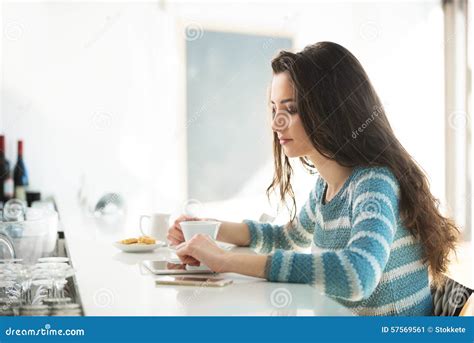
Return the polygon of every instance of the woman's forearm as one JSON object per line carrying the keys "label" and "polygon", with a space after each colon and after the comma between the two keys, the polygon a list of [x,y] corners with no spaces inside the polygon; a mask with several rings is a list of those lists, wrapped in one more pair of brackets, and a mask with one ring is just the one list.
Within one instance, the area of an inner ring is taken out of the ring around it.
{"label": "woman's forearm", "polygon": [[[258,255],[248,254],[229,252],[225,259],[225,272],[232,272],[255,277],[265,278],[265,268],[268,257],[264,255]],[[244,223],[226,222],[221,222],[220,228],[217,236],[217,240],[241,246],[249,246],[250,242],[250,235],[248,226]]]}
{"label": "woman's forearm", "polygon": [[221,222],[217,237],[217,240],[237,245],[238,246],[249,246],[250,242],[250,237],[249,230],[247,224],[243,223],[227,222]]}
{"label": "woman's forearm", "polygon": [[258,255],[238,253],[234,253],[230,252],[228,257],[226,257],[226,272],[230,272],[237,273],[249,276],[264,278],[266,277],[265,272],[265,267],[267,262],[268,256],[264,255]]}

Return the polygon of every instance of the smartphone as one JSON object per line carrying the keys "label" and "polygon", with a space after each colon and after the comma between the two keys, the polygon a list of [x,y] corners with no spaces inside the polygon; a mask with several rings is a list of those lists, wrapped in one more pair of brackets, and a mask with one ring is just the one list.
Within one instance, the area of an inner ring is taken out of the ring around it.
{"label": "smartphone", "polygon": [[154,274],[158,275],[185,274],[214,274],[214,272],[210,270],[204,269],[206,270],[187,270],[185,264],[176,263],[174,262],[170,262],[166,260],[146,260],[142,262],[144,266],[148,269]]}
{"label": "smartphone", "polygon": [[168,276],[159,279],[155,281],[157,285],[186,285],[191,286],[214,287],[223,287],[233,283],[233,281],[229,279],[217,278],[198,277],[184,276],[178,276],[176,277]]}

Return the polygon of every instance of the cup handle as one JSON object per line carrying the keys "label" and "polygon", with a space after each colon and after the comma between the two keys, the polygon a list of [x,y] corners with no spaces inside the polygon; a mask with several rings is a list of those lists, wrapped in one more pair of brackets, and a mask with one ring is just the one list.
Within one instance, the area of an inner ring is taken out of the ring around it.
{"label": "cup handle", "polygon": [[140,218],[139,224],[140,230],[142,234],[142,235],[147,236],[147,235],[144,230],[143,227],[143,219],[148,218],[146,219],[151,220],[151,217],[147,215],[142,215]]}
{"label": "cup handle", "polygon": [[217,226],[215,233],[215,237],[211,237],[214,239],[212,240],[217,240],[217,236],[218,236],[220,228],[222,223],[220,221],[219,224]]}

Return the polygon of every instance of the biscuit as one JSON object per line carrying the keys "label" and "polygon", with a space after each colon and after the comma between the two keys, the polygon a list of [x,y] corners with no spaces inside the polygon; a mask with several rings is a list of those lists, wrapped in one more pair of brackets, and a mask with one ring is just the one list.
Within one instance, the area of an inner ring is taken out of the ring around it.
{"label": "biscuit", "polygon": [[157,241],[153,238],[148,236],[142,236],[138,238],[138,243],[149,244],[155,244],[156,242]]}
{"label": "biscuit", "polygon": [[138,239],[136,238],[129,238],[127,239],[121,240],[120,243],[130,245],[128,244],[133,244],[138,242]]}

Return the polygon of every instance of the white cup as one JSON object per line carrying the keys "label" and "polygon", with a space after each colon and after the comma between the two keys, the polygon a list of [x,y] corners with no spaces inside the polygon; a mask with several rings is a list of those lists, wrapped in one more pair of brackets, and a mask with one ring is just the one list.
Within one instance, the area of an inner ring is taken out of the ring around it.
{"label": "white cup", "polygon": [[[216,239],[219,227],[221,223],[217,221],[204,221],[198,220],[200,221],[185,221],[179,222],[185,239],[187,241],[193,238],[197,234],[202,234],[210,236],[214,240]],[[203,264],[199,266],[193,266],[187,265],[186,268],[188,270],[209,270],[209,267]]]}
{"label": "white cup", "polygon": [[[167,233],[169,226],[169,221],[170,215],[162,213],[155,213],[150,215],[142,215],[140,218],[140,230],[143,235],[149,236],[154,238],[159,241],[166,242],[167,238]],[[144,227],[144,220],[149,222],[148,228],[146,230]]]}
{"label": "white cup", "polygon": [[196,220],[198,221],[184,221],[180,222],[180,224],[184,237],[186,241],[190,240],[194,235],[199,234],[203,234],[208,235],[215,240],[217,235],[218,230],[221,223],[217,221]]}

